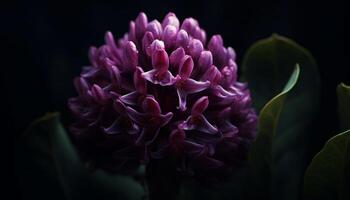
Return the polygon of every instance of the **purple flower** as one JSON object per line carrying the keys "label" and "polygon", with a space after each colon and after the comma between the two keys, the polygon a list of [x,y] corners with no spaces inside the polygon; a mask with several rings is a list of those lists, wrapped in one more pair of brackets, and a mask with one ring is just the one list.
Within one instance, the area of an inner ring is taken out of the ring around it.
{"label": "purple flower", "polygon": [[75,79],[74,83],[78,93],[77,97],[69,99],[68,104],[76,120],[70,128],[82,157],[94,167],[112,171],[127,169],[142,163],[146,164],[153,160],[173,162],[179,172],[195,175],[233,166],[240,162],[245,156],[250,143],[254,139],[257,121],[257,117],[251,106],[250,94],[246,84],[237,81],[237,66],[235,62],[236,54],[231,47],[227,48],[223,46],[223,40],[220,35],[214,35],[207,44],[205,31],[200,28],[198,22],[192,18],[185,19],[181,24],[174,13],[170,13],[160,22],[156,20],[149,22],[145,14],[141,12],[135,21],[130,22],[129,31],[120,39],[115,41],[111,32],[107,32],[105,36],[105,44],[97,48],[92,46],[89,52],[90,66],[84,67],[80,76]]}

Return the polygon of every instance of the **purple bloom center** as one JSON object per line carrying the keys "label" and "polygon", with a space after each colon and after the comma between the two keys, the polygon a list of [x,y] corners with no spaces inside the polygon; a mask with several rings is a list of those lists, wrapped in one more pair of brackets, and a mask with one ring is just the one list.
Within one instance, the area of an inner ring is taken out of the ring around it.
{"label": "purple bloom center", "polygon": [[237,81],[237,66],[235,62],[236,54],[231,47],[227,48],[223,46],[223,40],[220,35],[214,35],[206,44],[206,35],[204,30],[200,28],[198,22],[192,18],[185,19],[182,24],[173,13],[169,13],[161,23],[156,20],[149,22],[145,14],[141,12],[135,21],[130,22],[129,32],[116,42],[111,32],[106,33],[104,46],[90,48],[89,55],[91,65],[83,68],[81,75],[75,79],[74,83],[79,95],[69,100],[69,106],[77,121],[71,125],[71,131],[76,138],[78,147],[84,159],[98,167],[108,170],[119,170],[143,163],[149,162],[153,159],[164,160],[171,160],[176,163],[177,169],[182,172],[190,174],[204,172],[231,166],[240,161],[247,150],[247,145],[254,139],[257,121],[257,117],[251,106],[250,94],[246,84]]}

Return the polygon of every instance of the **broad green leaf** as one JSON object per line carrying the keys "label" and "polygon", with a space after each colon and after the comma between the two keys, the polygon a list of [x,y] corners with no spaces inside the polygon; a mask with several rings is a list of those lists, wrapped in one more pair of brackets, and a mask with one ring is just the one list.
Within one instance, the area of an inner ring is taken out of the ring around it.
{"label": "broad green leaf", "polygon": [[22,191],[23,199],[33,199],[37,200],[46,199],[119,199],[142,199],[144,192],[141,186],[135,181],[129,177],[118,175],[109,175],[104,172],[100,171],[93,173],[89,173],[79,159],[59,119],[59,114],[55,113],[51,113],[33,122],[17,144],[15,162],[16,171]]}
{"label": "broad green leaf", "polygon": [[350,128],[350,86],[348,86],[343,83],[342,83],[337,86],[338,105],[338,109],[340,125],[340,129],[342,130],[346,130]]}
{"label": "broad green leaf", "polygon": [[277,126],[279,122],[280,115],[284,105],[287,96],[296,84],[298,79],[300,70],[298,64],[282,92],[276,96],[272,99],[264,106],[259,115],[258,134],[256,139],[253,144],[249,156],[251,181],[248,190],[248,196],[252,199],[258,198],[261,199],[271,199],[270,192],[270,187],[273,164],[274,163],[273,156],[273,145],[276,139],[276,134]]}
{"label": "broad green leaf", "polygon": [[306,171],[304,179],[304,195],[305,199],[315,200],[321,199],[325,199],[334,200],[332,199],[346,200],[350,199],[350,171],[349,173],[350,165],[350,129],[344,132],[335,136],[328,141],[320,152],[312,159],[311,163]]}
{"label": "broad green leaf", "polygon": [[[253,104],[257,111],[261,113],[261,108],[272,98],[278,94],[284,87],[290,73],[291,74],[296,63],[300,64],[300,76],[292,91],[290,91],[282,109],[279,118],[278,124],[275,125],[275,136],[272,145],[272,162],[268,185],[272,199],[294,200],[299,198],[302,188],[303,173],[307,163],[307,155],[309,143],[312,137],[317,137],[314,130],[314,125],[319,109],[319,77],[317,68],[314,60],[309,52],[305,49],[291,40],[287,38],[274,34],[269,38],[261,40],[252,46],[247,52],[243,62],[243,76],[245,81],[247,81],[252,96]],[[266,151],[260,149],[256,151]]]}
{"label": "broad green leaf", "polygon": [[296,63],[299,64],[302,72],[299,79],[300,84],[297,85],[295,91],[303,90],[305,94],[303,95],[309,96],[318,95],[319,85],[319,76],[315,61],[311,54],[303,47],[291,40],[285,37],[274,34],[271,37],[264,39],[258,41],[249,48],[244,57],[242,65],[242,72],[243,80],[248,81],[253,101],[253,105],[258,112],[265,104],[282,90],[285,84],[285,80],[288,80],[289,76],[292,72]]}

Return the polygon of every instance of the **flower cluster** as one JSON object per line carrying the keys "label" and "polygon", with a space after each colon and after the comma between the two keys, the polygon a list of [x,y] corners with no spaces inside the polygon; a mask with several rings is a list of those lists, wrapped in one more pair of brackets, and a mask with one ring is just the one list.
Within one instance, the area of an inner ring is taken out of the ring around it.
{"label": "flower cluster", "polygon": [[70,127],[83,158],[95,167],[110,170],[120,170],[157,160],[167,160],[173,162],[179,172],[190,174],[202,173],[234,165],[244,157],[250,142],[254,139],[257,121],[257,117],[251,106],[250,94],[246,84],[237,81],[237,66],[235,62],[236,54],[232,48],[224,48],[221,35],[213,35],[207,44],[206,35],[194,18],[187,18],[181,23],[173,13],[168,13],[162,22],[155,20],[149,22],[145,14],[141,12],[136,20],[129,23],[129,31],[124,37],[115,42],[111,32],[107,32],[105,36],[105,44],[97,48],[92,46],[89,51],[90,66],[83,68],[81,75],[73,81],[79,95],[70,99],[68,104],[76,120]]}

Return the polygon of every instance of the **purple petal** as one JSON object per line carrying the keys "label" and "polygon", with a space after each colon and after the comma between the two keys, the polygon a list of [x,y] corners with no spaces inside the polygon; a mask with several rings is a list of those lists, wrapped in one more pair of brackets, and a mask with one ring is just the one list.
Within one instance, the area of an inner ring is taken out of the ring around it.
{"label": "purple petal", "polygon": [[137,38],[139,38],[144,34],[146,27],[148,23],[147,17],[145,13],[141,12],[138,16],[135,21],[135,33]]}
{"label": "purple petal", "polygon": [[126,109],[126,108],[125,104],[118,99],[116,99],[113,103],[113,107],[115,111],[118,111],[116,112],[123,116],[127,116]]}
{"label": "purple petal", "polygon": [[111,51],[112,55],[116,58],[118,58],[117,47],[115,43],[115,41],[113,35],[110,31],[107,31],[105,35],[105,42],[108,46]]}
{"label": "purple petal", "polygon": [[200,80],[205,81],[210,81],[212,85],[215,85],[219,83],[217,82],[219,82],[221,78],[221,74],[219,70],[213,65],[203,74],[203,75]]}
{"label": "purple petal", "polygon": [[209,104],[208,96],[204,96],[200,98],[194,103],[194,105],[192,107],[191,111],[191,115],[194,116],[196,116],[202,114],[207,108]]}
{"label": "purple petal", "polygon": [[129,27],[129,35],[128,33],[129,40],[136,42],[137,42],[136,37],[135,22],[131,21],[130,20]]}
{"label": "purple petal", "polygon": [[165,48],[164,42],[160,40],[156,39],[148,46],[148,48],[146,50],[147,55],[151,56],[158,50],[164,50]]}
{"label": "purple petal", "polygon": [[181,61],[179,70],[179,74],[182,79],[186,79],[189,78],[192,72],[194,64],[192,58],[190,56],[186,55],[182,58],[182,60]]}
{"label": "purple petal", "polygon": [[158,49],[153,53],[152,58],[152,64],[153,68],[162,72],[164,72],[168,70],[169,64],[169,60],[168,55],[164,49]]}
{"label": "purple petal", "polygon": [[177,30],[174,26],[170,25],[169,25],[167,26],[166,26],[163,32],[162,40],[164,41],[165,45],[166,48],[170,48],[173,47],[174,44],[176,39],[177,34]]}
{"label": "purple petal", "polygon": [[109,127],[105,128],[103,128],[103,131],[107,134],[111,134],[111,135],[115,134],[119,134],[122,133],[122,129],[120,128],[121,118],[122,117],[117,117],[119,118],[115,120]]}
{"label": "purple petal", "polygon": [[228,59],[232,59],[234,62],[236,59],[236,53],[232,47],[228,47],[227,50]]}
{"label": "purple petal", "polygon": [[101,104],[105,104],[108,98],[105,93],[101,87],[95,84],[94,84],[91,89],[91,94],[93,98],[97,103]]}
{"label": "purple petal", "polygon": [[171,132],[169,136],[169,143],[172,145],[178,145],[184,142],[185,137],[186,137],[185,133],[182,129],[178,128],[177,128],[172,131]]}
{"label": "purple petal", "polygon": [[218,67],[222,67],[225,63],[227,59],[227,51],[223,46],[223,41],[221,36],[219,35],[214,35],[210,40],[208,44],[208,49],[212,52],[214,60],[214,64],[218,66]]}
{"label": "purple petal", "polygon": [[116,66],[112,66],[109,68],[108,69],[110,73],[110,77],[112,81],[112,83],[119,87],[119,85],[121,81],[121,76],[120,71]]}
{"label": "purple petal", "polygon": [[180,30],[177,35],[176,40],[176,46],[182,46],[183,48],[187,48],[189,37],[186,31],[182,30]]}
{"label": "purple petal", "polygon": [[148,25],[147,24],[146,31],[147,31],[151,32],[155,38],[160,39],[162,34],[162,27],[160,23],[156,20],[151,21]]}
{"label": "purple petal", "polygon": [[176,82],[177,78],[174,78],[172,74],[168,71],[165,72],[161,74],[160,75],[159,71],[154,69],[144,73],[142,73],[142,76],[147,80],[154,84],[158,84],[162,86],[168,86],[172,85]]}
{"label": "purple petal", "polygon": [[146,94],[147,92],[147,85],[146,81],[143,76],[142,78],[142,73],[144,73],[142,69],[143,68],[137,67],[134,73],[134,84],[137,91],[142,94]]}
{"label": "purple petal", "polygon": [[181,124],[181,127],[185,130],[197,130],[205,133],[214,134],[218,133],[218,129],[209,122],[207,120],[203,115],[199,115],[194,117],[191,116],[186,119],[186,121]]}
{"label": "purple petal", "polygon": [[203,50],[203,46],[201,41],[197,39],[192,39],[190,43],[187,50],[190,55],[192,56],[195,61],[197,61],[197,60],[201,54],[201,53]]}
{"label": "purple petal", "polygon": [[171,112],[169,112],[163,115],[160,115],[160,127],[162,127],[168,124],[172,118],[173,117],[173,113]]}
{"label": "purple petal", "polygon": [[186,101],[188,93],[180,89],[177,89],[178,98],[179,102],[179,106],[176,108],[179,109],[182,111],[185,111],[187,109],[186,106],[187,102]]}
{"label": "purple petal", "polygon": [[237,135],[238,131],[239,132],[238,128],[228,121],[224,121],[221,125],[220,128],[221,132],[222,132],[224,137],[227,138],[232,138]]}
{"label": "purple petal", "polygon": [[126,107],[126,112],[127,114],[130,118],[132,120],[136,123],[140,125],[144,125],[147,119],[146,120],[147,116],[147,115],[143,113],[141,113],[135,110],[130,107]]}
{"label": "purple petal", "polygon": [[146,32],[142,39],[142,48],[145,53],[147,53],[148,56],[151,56],[151,51],[147,49],[151,48],[150,47],[150,46],[154,40],[153,34],[150,32]]}
{"label": "purple petal", "polygon": [[85,79],[81,77],[78,77],[74,79],[74,85],[79,94],[79,95],[84,96],[85,96],[87,92],[89,89],[89,85]]}
{"label": "purple petal", "polygon": [[235,81],[236,83],[237,75],[237,66],[235,65],[230,67],[228,66],[224,67],[221,71],[222,77],[222,84],[224,87],[228,87],[232,85]]}
{"label": "purple petal", "polygon": [[135,91],[133,92],[132,92],[122,96],[119,98],[121,102],[125,103],[123,104],[134,105],[138,105],[139,96],[140,98],[141,94],[139,92]]}
{"label": "purple petal", "polygon": [[183,22],[181,26],[181,29],[185,30],[187,32],[192,35],[196,32],[195,31],[196,27],[198,27],[198,21],[192,18],[186,18]]}
{"label": "purple petal", "polygon": [[181,47],[178,48],[172,52],[169,58],[170,64],[172,68],[175,72],[179,67],[180,63],[182,59],[185,55],[185,52],[183,48]]}
{"label": "purple petal", "polygon": [[179,29],[179,25],[180,23],[178,19],[174,13],[171,12],[167,14],[162,23],[163,28],[164,28],[169,25],[174,26],[177,30]]}
{"label": "purple petal", "polygon": [[206,34],[204,30],[199,28],[199,27],[197,28],[200,30],[196,30],[195,34],[194,35],[195,38],[199,39],[202,43],[204,46],[206,42]]}
{"label": "purple petal", "polygon": [[149,96],[150,97],[147,97],[143,100],[142,107],[145,113],[147,113],[151,115],[152,116],[159,116],[161,112],[161,109],[158,103],[154,98]]}
{"label": "purple petal", "polygon": [[198,66],[200,70],[201,73],[203,73],[207,71],[213,64],[213,59],[212,55],[210,51],[202,51],[198,60]]}
{"label": "purple petal", "polygon": [[202,91],[206,89],[210,86],[210,82],[208,81],[202,82],[204,81],[198,81],[191,79],[186,79],[182,85],[182,89],[188,93],[190,94],[192,93],[196,93]]}
{"label": "purple petal", "polygon": [[123,63],[124,67],[124,70],[129,71],[133,71],[136,67],[138,63],[138,52],[135,44],[131,41],[130,41],[125,45],[123,53],[124,57]]}

